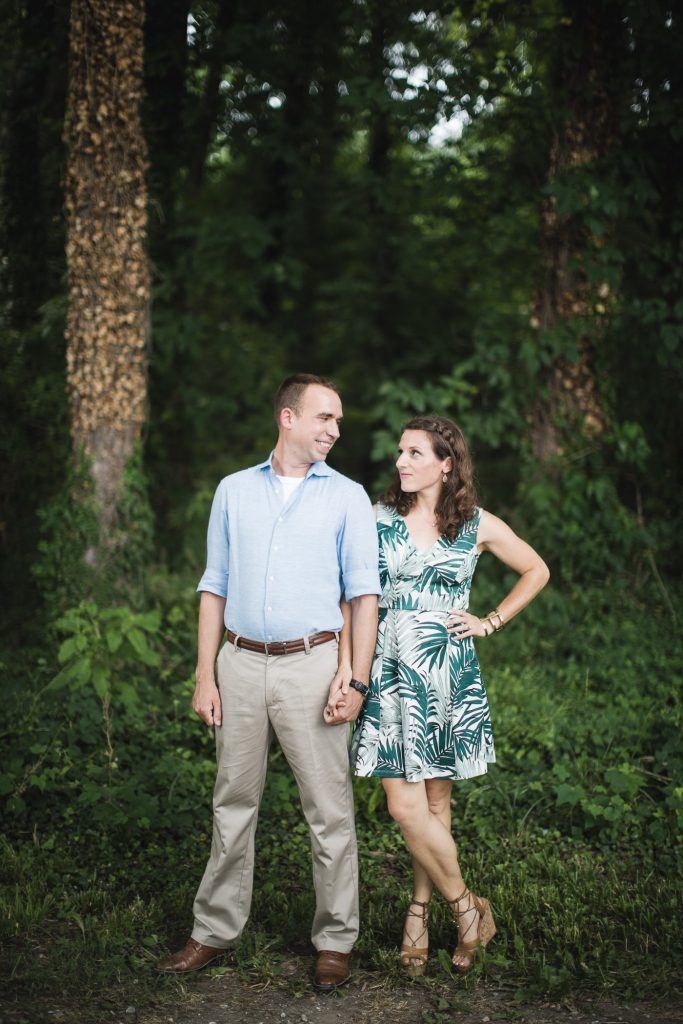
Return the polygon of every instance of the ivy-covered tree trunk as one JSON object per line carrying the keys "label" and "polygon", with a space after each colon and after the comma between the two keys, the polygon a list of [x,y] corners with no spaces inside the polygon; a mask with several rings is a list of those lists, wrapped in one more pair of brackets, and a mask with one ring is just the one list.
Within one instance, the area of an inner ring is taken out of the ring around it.
{"label": "ivy-covered tree trunk", "polygon": [[[612,0],[597,5],[588,0],[563,4],[567,15],[559,20],[554,81],[551,85],[551,97],[559,123],[551,144],[548,175],[549,195],[544,199],[541,213],[542,249],[546,271],[535,297],[532,325],[547,339],[554,338],[549,347],[555,355],[544,375],[544,392],[533,411],[531,429],[532,446],[535,457],[542,461],[565,450],[568,434],[594,440],[605,431],[607,418],[595,372],[594,355],[597,333],[595,284],[589,281],[584,266],[592,240],[581,211],[587,197],[581,196],[580,170],[594,165],[607,154],[615,130],[613,86],[609,79],[615,74],[609,55],[614,52],[621,21],[620,5]],[[560,183],[575,193],[575,202],[561,210],[556,187]]]}
{"label": "ivy-covered tree trunk", "polygon": [[[89,459],[100,528],[100,548],[109,546],[125,468],[135,448],[146,416],[150,281],[145,245],[147,223],[145,174],[148,156],[140,120],[143,69],[144,0],[71,0],[70,75],[65,134],[68,147],[66,183],[67,251],[69,278],[69,307],[67,323],[67,370],[74,454]],[[88,561],[97,562],[99,553],[93,548],[87,554]]]}

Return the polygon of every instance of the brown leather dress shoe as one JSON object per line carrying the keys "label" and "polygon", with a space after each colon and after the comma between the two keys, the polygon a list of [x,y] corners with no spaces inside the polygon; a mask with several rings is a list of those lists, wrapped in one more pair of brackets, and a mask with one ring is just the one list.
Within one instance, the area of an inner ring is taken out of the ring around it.
{"label": "brown leather dress shoe", "polygon": [[167,958],[160,961],[156,964],[156,970],[165,973],[185,973],[199,970],[215,959],[226,950],[209,946],[190,938],[184,947],[178,952]]}
{"label": "brown leather dress shoe", "polygon": [[351,954],[322,949],[318,954],[315,973],[314,986],[318,991],[330,992],[347,982],[350,977],[349,962]]}

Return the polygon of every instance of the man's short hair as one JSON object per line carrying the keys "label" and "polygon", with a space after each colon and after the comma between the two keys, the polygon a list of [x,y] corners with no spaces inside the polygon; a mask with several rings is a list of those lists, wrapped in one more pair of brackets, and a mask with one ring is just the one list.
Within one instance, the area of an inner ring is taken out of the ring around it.
{"label": "man's short hair", "polygon": [[274,411],[276,423],[279,427],[279,418],[281,411],[285,408],[291,408],[298,416],[300,412],[302,397],[308,385],[318,385],[333,391],[339,396],[338,386],[332,381],[317,375],[301,373],[289,376],[281,383],[276,394],[274,402]]}

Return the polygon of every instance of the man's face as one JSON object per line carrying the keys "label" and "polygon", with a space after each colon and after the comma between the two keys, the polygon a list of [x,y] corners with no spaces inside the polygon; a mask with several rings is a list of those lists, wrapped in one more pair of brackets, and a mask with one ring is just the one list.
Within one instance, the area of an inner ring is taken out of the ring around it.
{"label": "man's face", "polygon": [[303,463],[310,464],[325,460],[332,447],[340,435],[340,426],[343,414],[341,400],[334,391],[317,384],[312,384],[307,387],[302,396],[298,413],[291,410],[284,410],[282,421],[286,428],[286,442],[295,457]]}

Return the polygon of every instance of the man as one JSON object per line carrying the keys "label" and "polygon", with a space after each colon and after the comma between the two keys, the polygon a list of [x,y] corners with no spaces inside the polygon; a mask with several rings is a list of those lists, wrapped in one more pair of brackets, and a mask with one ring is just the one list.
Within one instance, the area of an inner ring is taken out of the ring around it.
{"label": "man", "polygon": [[[255,827],[265,780],[269,743],[275,734],[296,778],[311,837],[316,905],[311,938],[318,953],[314,985],[328,992],[349,979],[349,955],[358,933],[358,870],[352,792],[347,750],[348,722],[358,717],[368,679],[376,634],[379,587],[376,529],[370,502],[362,487],[328,467],[325,461],[340,432],[343,405],[333,382],[305,373],[283,381],[274,400],[279,439],[267,462],[224,478],[217,489],[209,522],[207,568],[201,580],[196,685],[192,706],[206,724],[215,727],[218,769],[214,797],[214,825],[211,855],[195,900],[193,936],[182,950],[157,965],[160,971],[179,973],[200,969],[238,940],[248,917],[252,893]],[[344,624],[339,601],[343,595],[351,608],[352,664],[338,664],[338,634]],[[337,708],[332,725],[326,725],[322,713],[329,699]],[[214,672],[218,649],[225,629],[228,637],[217,659],[217,685]]]}

